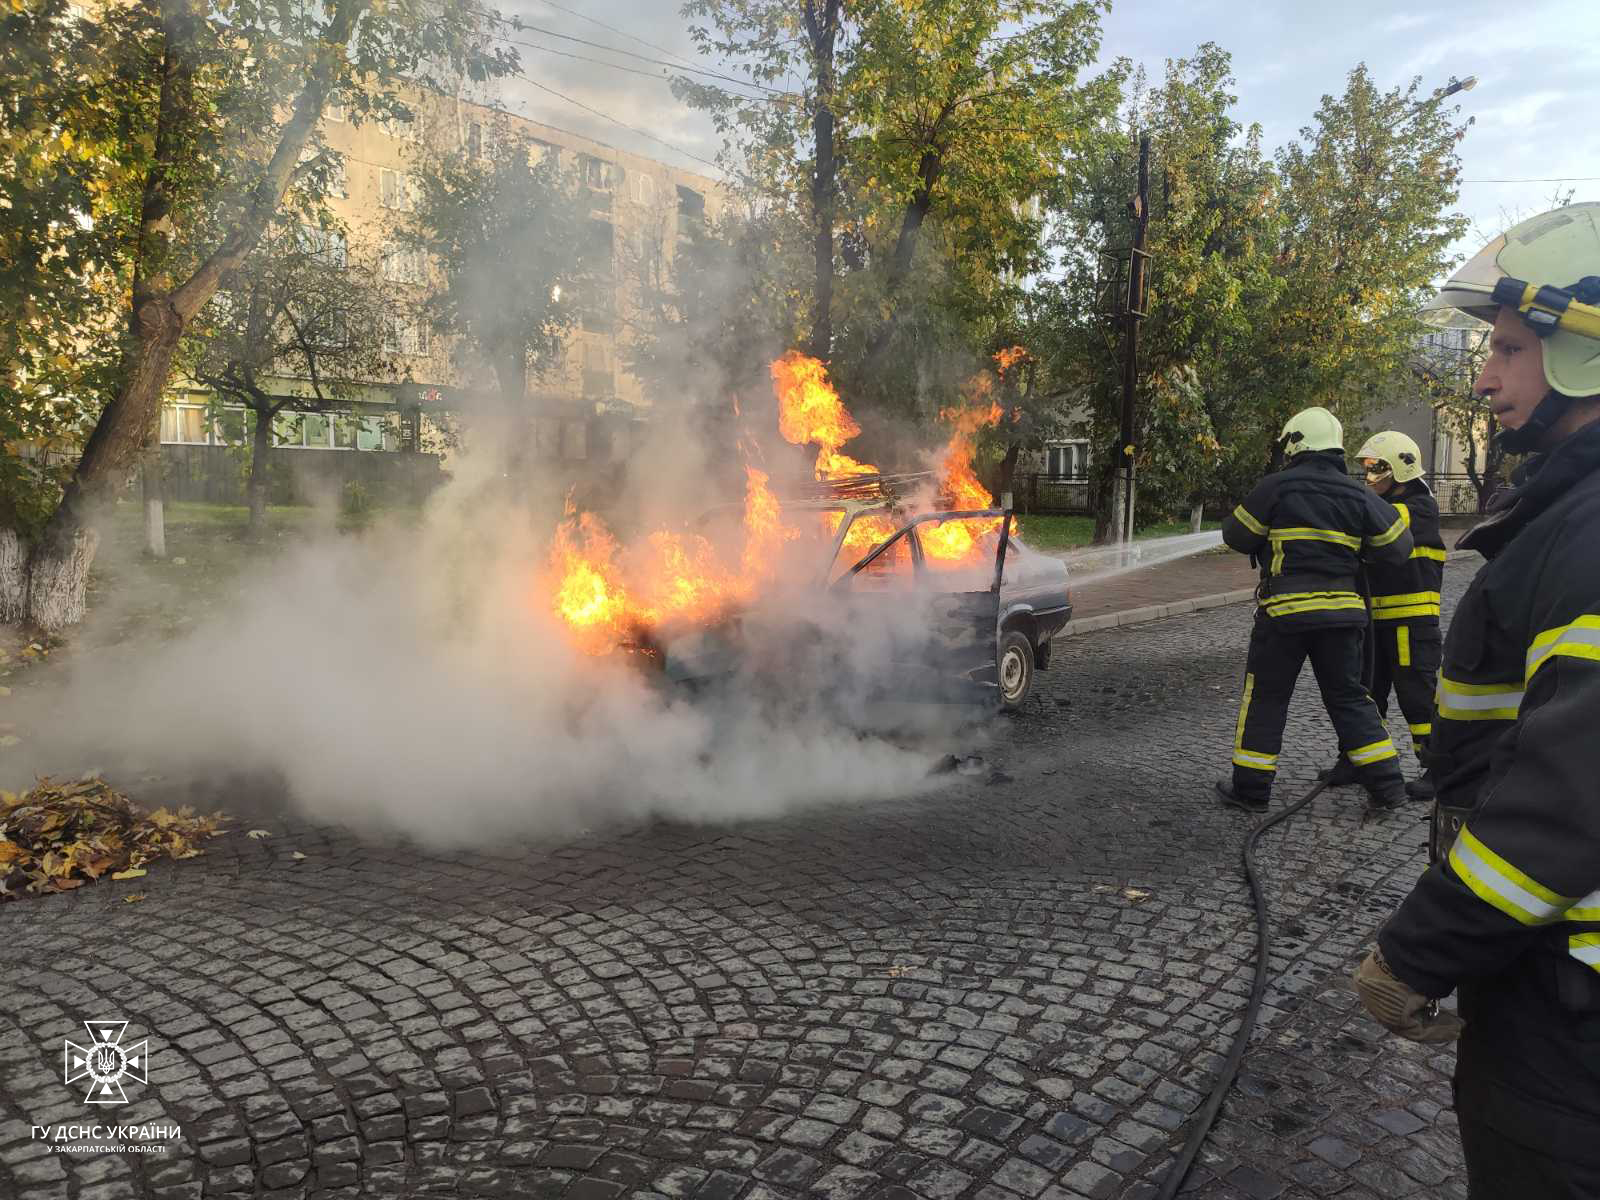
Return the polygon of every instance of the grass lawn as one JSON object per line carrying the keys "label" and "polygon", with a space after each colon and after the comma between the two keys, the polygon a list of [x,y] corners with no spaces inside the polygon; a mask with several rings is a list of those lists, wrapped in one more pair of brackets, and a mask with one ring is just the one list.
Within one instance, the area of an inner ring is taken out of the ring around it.
{"label": "grass lawn", "polygon": [[[1095,519],[1085,516],[1045,515],[1019,515],[1023,538],[1030,547],[1047,552],[1077,549],[1091,544]],[[1166,537],[1190,533],[1190,525],[1186,520],[1146,526],[1137,531],[1135,539]],[[1205,521],[1202,530],[1213,531],[1220,528],[1221,521]]]}

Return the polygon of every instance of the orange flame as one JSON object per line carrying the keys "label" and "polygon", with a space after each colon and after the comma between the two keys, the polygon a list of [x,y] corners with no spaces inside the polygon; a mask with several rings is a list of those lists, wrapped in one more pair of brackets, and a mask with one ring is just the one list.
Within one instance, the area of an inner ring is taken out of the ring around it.
{"label": "orange flame", "polygon": [[[664,622],[712,620],[731,604],[747,602],[778,579],[785,547],[805,532],[789,524],[766,473],[747,464],[743,551],[734,567],[724,562],[717,548],[703,535],[663,529],[650,533],[633,548],[623,550],[598,516],[568,512],[552,542],[546,580],[554,609],[584,651],[600,655]],[[876,473],[877,468],[842,453],[842,446],[861,431],[829,382],[822,362],[791,350],[771,366],[779,407],[779,432],[791,443],[818,447],[814,471],[818,479]],[[940,459],[941,492],[958,509],[987,508],[991,499],[972,469],[975,434],[1001,419],[1001,407],[987,399],[994,383],[988,375],[975,378],[969,392],[976,403],[939,414],[953,431]],[[962,565],[975,557],[980,539],[999,525],[997,521],[926,524],[918,534],[926,557],[941,565]],[[847,533],[841,558],[850,563],[900,528],[900,518],[886,513],[858,516]],[[822,513],[816,532],[836,535],[843,514]]]}
{"label": "orange flame", "polygon": [[770,368],[779,403],[779,431],[786,440],[796,445],[816,445],[819,449],[815,467],[816,478],[820,480],[840,475],[874,474],[877,469],[840,453],[839,448],[860,433],[860,427],[846,409],[828,380],[825,366],[817,359],[792,349],[774,362]]}

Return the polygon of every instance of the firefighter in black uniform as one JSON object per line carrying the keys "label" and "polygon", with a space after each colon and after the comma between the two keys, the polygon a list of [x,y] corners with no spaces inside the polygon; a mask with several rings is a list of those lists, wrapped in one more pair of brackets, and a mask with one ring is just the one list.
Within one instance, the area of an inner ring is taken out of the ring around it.
{"label": "firefighter in black uniform", "polygon": [[[1482,522],[1458,543],[1488,558],[1455,610],[1444,649],[1430,750],[1437,790],[1430,867],[1379,934],[1378,947],[1357,969],[1355,983],[1371,1015],[1397,1034],[1424,1042],[1460,1037],[1454,1096],[1473,1200],[1589,1200],[1600,1195],[1600,678],[1600,204],[1575,204],[1523,222],[1496,240],[1449,282],[1436,302],[1493,322],[1488,357],[1476,387],[1503,427],[1507,450],[1532,454]],[[1439,1011],[1437,999],[1458,993],[1459,1015]]]}
{"label": "firefighter in black uniform", "polygon": [[1440,597],[1446,552],[1441,535],[1438,506],[1424,479],[1420,450],[1412,438],[1398,431],[1383,431],[1370,438],[1357,453],[1370,488],[1400,512],[1413,536],[1410,560],[1400,568],[1374,563],[1369,571],[1374,641],[1372,696],[1381,716],[1387,716],[1389,694],[1392,689],[1407,723],[1415,754],[1424,771],[1422,777],[1407,784],[1407,793],[1417,800],[1433,800],[1432,778],[1428,768],[1427,746],[1432,724],[1437,673],[1441,656]]}
{"label": "firefighter in black uniform", "polygon": [[1323,408],[1310,408],[1292,417],[1282,431],[1289,466],[1265,478],[1223,523],[1223,538],[1231,548],[1261,560],[1262,577],[1234,746],[1232,778],[1215,785],[1224,803],[1255,812],[1267,810],[1290,701],[1302,666],[1308,656],[1343,752],[1377,808],[1393,808],[1406,797],[1397,752],[1362,681],[1367,605],[1359,589],[1362,557],[1399,567],[1407,564],[1413,543],[1403,515],[1348,475],[1339,420]]}

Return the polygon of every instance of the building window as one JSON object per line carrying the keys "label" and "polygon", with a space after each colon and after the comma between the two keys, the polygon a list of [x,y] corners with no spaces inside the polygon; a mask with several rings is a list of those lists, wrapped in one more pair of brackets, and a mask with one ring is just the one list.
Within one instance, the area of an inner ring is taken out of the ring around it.
{"label": "building window", "polygon": [[380,172],[380,202],[383,207],[399,211],[410,211],[412,207],[413,185],[408,174],[381,167]]}
{"label": "building window", "polygon": [[559,150],[555,145],[538,139],[531,139],[528,150],[530,166],[536,167],[547,161],[554,165],[559,164]]}
{"label": "building window", "polygon": [[1088,473],[1088,459],[1089,443],[1085,441],[1075,441],[1048,444],[1046,448],[1046,473],[1052,477],[1071,478],[1086,478]]}
{"label": "building window", "polygon": [[330,162],[327,178],[329,196],[342,199],[348,198],[348,188],[346,164],[343,155],[335,155]]}
{"label": "building window", "polygon": [[212,441],[206,405],[188,404],[178,404],[164,407],[161,414],[160,441],[165,444],[209,445]]}
{"label": "building window", "polygon": [[482,122],[473,120],[466,123],[465,140],[466,153],[473,159],[485,159],[491,156],[489,132]]}
{"label": "building window", "polygon": [[329,94],[324,107],[324,117],[327,121],[343,123],[346,119],[346,109],[340,94],[336,91]]}
{"label": "building window", "polygon": [[385,281],[412,284],[422,284],[425,280],[424,251],[390,242],[385,244],[382,259],[382,273]]}
{"label": "building window", "polygon": [[306,413],[302,419],[303,445],[313,448],[331,448],[332,444],[331,429],[332,421],[327,413]]}
{"label": "building window", "polygon": [[579,159],[580,170],[585,183],[594,190],[609,191],[614,187],[620,172],[613,164],[590,155],[580,154]]}
{"label": "building window", "polygon": [[305,339],[310,347],[321,350],[331,350],[343,348],[349,344],[350,340],[347,316],[343,309],[331,306],[311,314],[305,326]]}
{"label": "building window", "polygon": [[655,203],[655,180],[651,175],[639,173],[634,176],[636,201],[642,206],[649,206]]}
{"label": "building window", "polygon": [[705,197],[700,193],[692,189],[679,185],[677,189],[678,199],[678,210],[681,217],[696,221],[705,221]]}
{"label": "building window", "polygon": [[347,247],[345,235],[341,232],[301,223],[297,233],[297,244],[301,253],[308,255],[324,265],[342,270],[347,264]]}
{"label": "building window", "polygon": [[395,428],[395,419],[393,414],[379,414],[356,417],[355,434],[355,448],[359,451],[395,451],[398,447],[398,438]]}
{"label": "building window", "polygon": [[429,345],[428,326],[414,316],[390,313],[384,323],[383,349],[386,353],[419,356],[428,354]]}
{"label": "building window", "polygon": [[380,125],[389,136],[397,140],[415,142],[419,140],[421,131],[421,123],[420,114],[413,112],[407,116],[391,115],[380,118]]}
{"label": "building window", "polygon": [[295,413],[281,412],[273,420],[272,437],[273,444],[277,446],[301,446],[303,442],[303,414]]}

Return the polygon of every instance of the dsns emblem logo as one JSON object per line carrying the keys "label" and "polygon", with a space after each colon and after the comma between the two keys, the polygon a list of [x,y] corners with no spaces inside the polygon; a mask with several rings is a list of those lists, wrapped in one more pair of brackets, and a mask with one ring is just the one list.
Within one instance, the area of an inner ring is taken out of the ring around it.
{"label": "dsns emblem logo", "polygon": [[84,1021],[92,1042],[87,1048],[67,1039],[64,1049],[64,1080],[68,1085],[88,1079],[88,1091],[84,1102],[91,1104],[114,1105],[128,1102],[122,1084],[124,1079],[140,1083],[148,1083],[148,1039],[125,1047],[120,1044],[128,1021]]}

